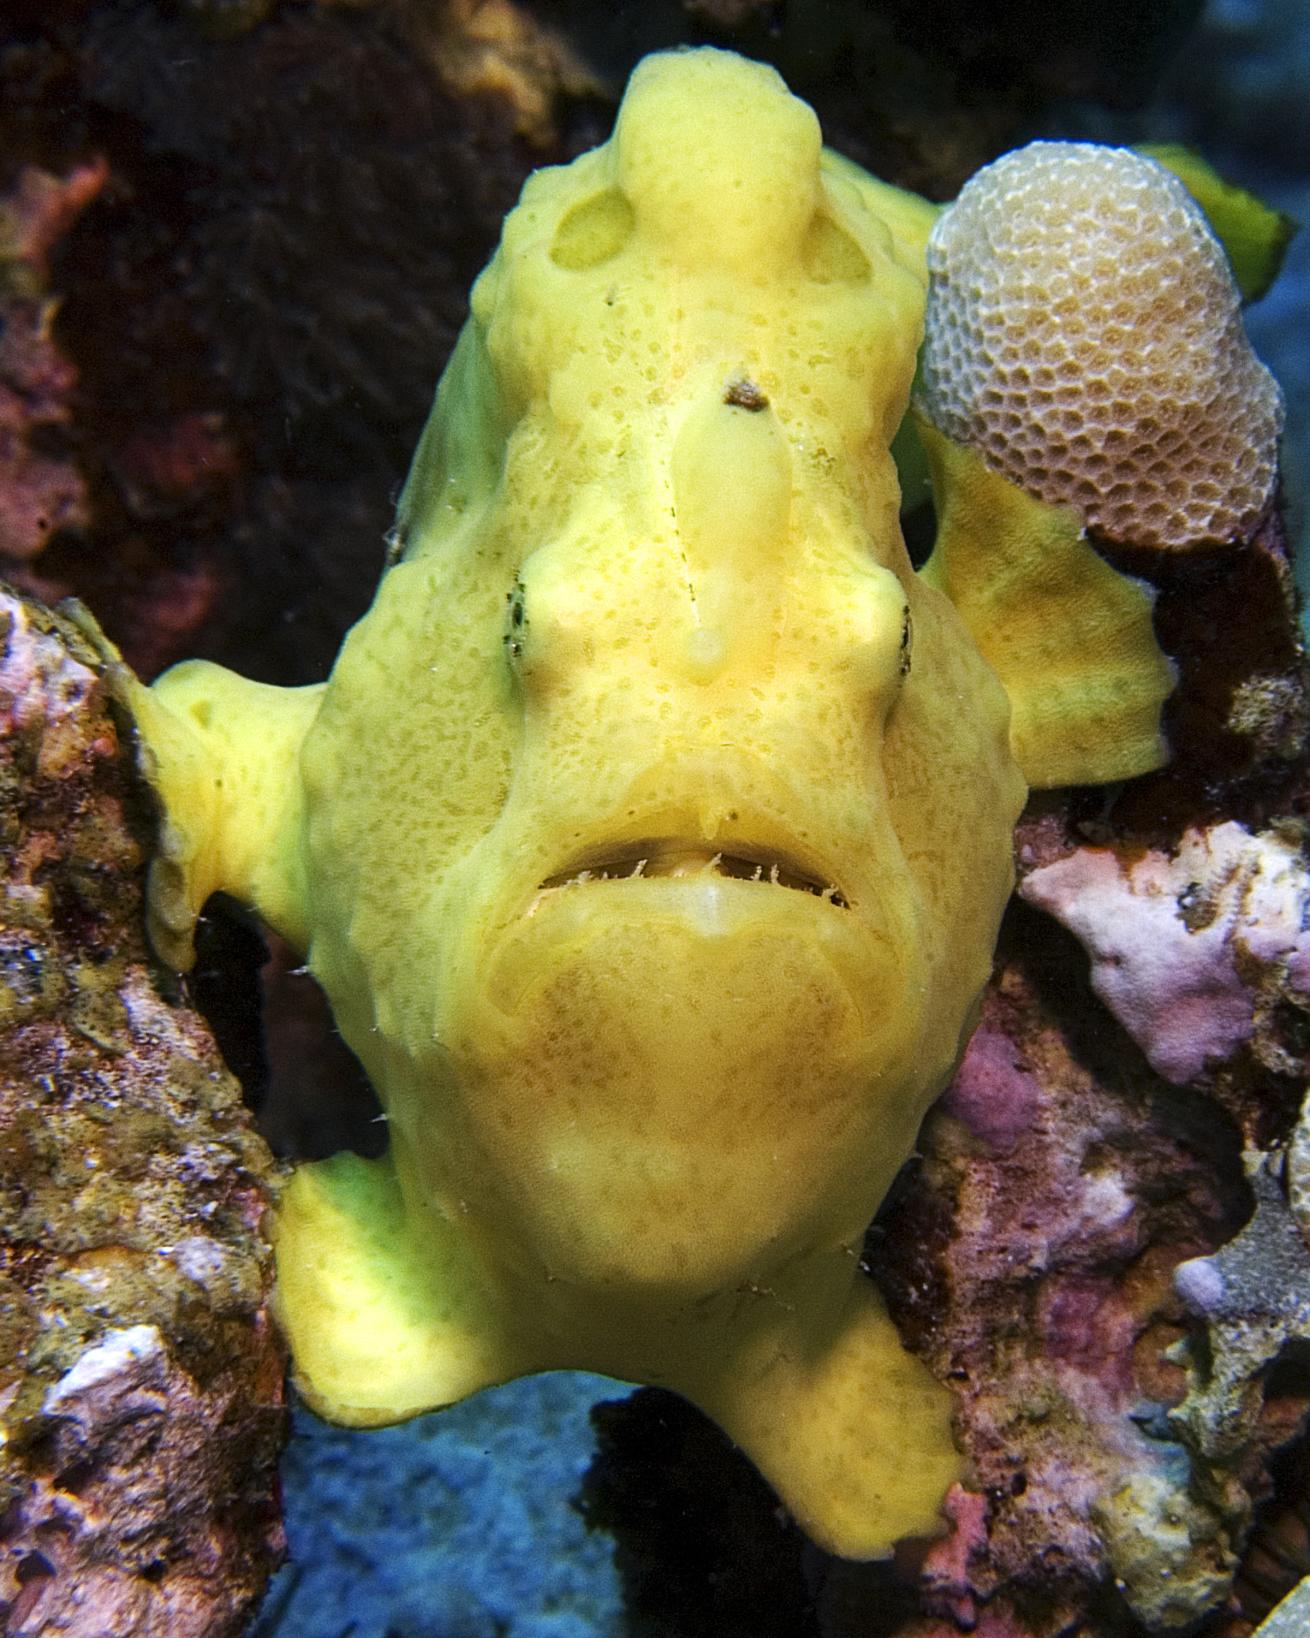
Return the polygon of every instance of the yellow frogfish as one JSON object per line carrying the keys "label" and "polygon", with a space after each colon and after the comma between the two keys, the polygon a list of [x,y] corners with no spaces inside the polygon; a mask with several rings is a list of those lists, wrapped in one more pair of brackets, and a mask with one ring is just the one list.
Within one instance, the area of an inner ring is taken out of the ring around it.
{"label": "yellow frogfish", "polygon": [[[1227,345],[1247,370],[1223,427],[1245,419],[1244,448],[1268,450],[1279,411],[1246,344],[1220,249],[1179,182],[1151,160],[1061,143],[1072,173],[1056,189],[1000,187],[942,212],[823,149],[816,117],[767,66],[699,49],[649,57],[635,70],[607,144],[530,178],[472,298],[399,504],[394,559],[324,684],[291,690],[255,684],[205,661],[178,665],[149,689],[120,672],[165,814],[151,882],[151,934],[163,959],[187,967],[195,918],[214,890],[235,894],[302,952],[386,1109],[389,1153],[299,1166],[276,1218],[277,1304],[302,1394],[326,1418],[363,1427],[402,1420],[524,1373],[579,1367],[676,1390],[704,1409],[747,1452],[812,1538],[840,1555],[877,1556],[903,1535],[936,1531],[943,1494],[959,1470],[947,1391],[903,1345],[859,1259],[863,1234],[971,1032],[1012,878],[1011,832],[1029,785],[1128,778],[1165,760],[1159,710],[1173,679],[1152,635],[1149,591],[1111,570],[1085,538],[1080,472],[1151,538],[1151,452],[1131,429],[1103,460],[1069,428],[1104,384],[1076,368],[1099,344],[1111,432],[1161,410],[1158,348],[1134,356],[1123,335],[1158,318],[1159,292],[1098,298],[1118,251],[1072,254],[1119,219],[1176,215],[1188,315],[1211,302],[1205,360]],[[917,573],[903,543],[895,443],[906,469],[931,467],[939,527],[933,558]],[[1252,525],[1273,481],[1260,480],[1235,525],[1201,509],[1189,540]],[[1036,474],[1003,470],[1009,446],[1025,449]],[[1195,419],[1183,366],[1169,390]],[[1060,279],[1069,325],[1048,323]]]}

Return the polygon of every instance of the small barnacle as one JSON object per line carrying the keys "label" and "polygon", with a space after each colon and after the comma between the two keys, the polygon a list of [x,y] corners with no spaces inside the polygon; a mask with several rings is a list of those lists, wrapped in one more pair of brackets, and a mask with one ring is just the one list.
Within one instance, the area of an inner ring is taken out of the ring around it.
{"label": "small barnacle", "polygon": [[758,412],[768,407],[769,403],[768,397],[754,382],[743,376],[735,379],[729,383],[724,392],[723,402],[727,405],[743,408],[751,412]]}
{"label": "small barnacle", "polygon": [[1197,880],[1190,880],[1178,894],[1175,901],[1178,915],[1190,933],[1200,932],[1212,918],[1208,898],[1203,884]]}

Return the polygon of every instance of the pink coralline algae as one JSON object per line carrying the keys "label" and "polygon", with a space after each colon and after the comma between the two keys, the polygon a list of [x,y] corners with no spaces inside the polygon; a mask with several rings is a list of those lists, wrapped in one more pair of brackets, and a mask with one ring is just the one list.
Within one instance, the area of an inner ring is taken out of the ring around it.
{"label": "pink coralline algae", "polygon": [[[1250,1213],[1251,1185],[1241,1164],[1242,1134],[1204,1085],[1178,1090],[1151,1069],[1128,1034],[1097,1018],[1075,946],[1053,923],[1019,904],[1008,917],[984,1014],[950,1088],[924,1127],[919,1173],[883,1218],[869,1259],[906,1334],[958,1395],[958,1434],[969,1463],[963,1485],[947,1503],[952,1533],[929,1548],[918,1576],[923,1613],[903,1638],[944,1638],[964,1632],[1059,1638],[1172,1632],[1206,1618],[1228,1638],[1251,1628],[1216,1624],[1235,1613],[1231,1590],[1258,1499],[1268,1492],[1267,1457],[1296,1427],[1267,1417],[1260,1388],[1270,1360],[1298,1330],[1302,1309],[1291,1275],[1256,1349],[1220,1357],[1212,1380],[1201,1339],[1220,1322],[1197,1307],[1186,1270],[1204,1286]],[[1242,904],[1264,903],[1248,858]],[[1293,858],[1271,844],[1255,856],[1268,870]],[[1214,1425],[1235,1397],[1241,1411],[1220,1441]],[[1280,945],[1265,917],[1255,944],[1266,953]],[[1251,1290],[1232,1288],[1236,1311],[1253,1306]]]}
{"label": "pink coralline algae", "polygon": [[1050,1013],[1040,985],[1051,960],[1038,938],[1014,939],[1012,930],[1002,967],[953,1086],[925,1129],[920,1186],[903,1200],[880,1255],[898,1260],[897,1245],[915,1244],[914,1261],[934,1270],[924,1287],[890,1289],[923,1323],[926,1358],[960,1393],[960,1433],[971,1464],[966,1490],[984,1503],[952,1502],[956,1533],[930,1550],[922,1575],[926,1603],[940,1618],[911,1629],[920,1638],[1013,1621],[1015,1631],[1037,1634],[1095,1631],[1078,1623],[1098,1585],[1116,1584],[1120,1622],[1132,1611],[1151,1631],[1179,1624],[1221,1600],[1234,1570],[1244,1502],[1191,1493],[1191,1454],[1166,1423],[1167,1408],[1182,1396],[1184,1373],[1165,1354],[1185,1333],[1185,1311],[1169,1277],[1178,1260],[1208,1249],[1237,1212],[1214,1186],[1193,1135],[1171,1130],[1172,1109],[1119,1067],[1085,1062],[1076,1018]]}
{"label": "pink coralline algae", "polygon": [[1142,1049],[1155,1071],[1176,1084],[1187,1084],[1256,1036],[1262,1012],[1279,1000],[1292,999],[1310,1008],[1310,881],[1298,836],[1273,830],[1256,834],[1228,821],[1208,829],[1187,829],[1172,854],[1153,849],[1127,859],[1106,846],[1082,848],[1025,876],[1019,890],[1025,899],[1054,916],[1078,937],[1092,957],[1092,987]]}
{"label": "pink coralline algae", "polygon": [[[1245,1638],[1298,1573],[1286,1558],[1278,1581],[1242,1569],[1270,1553],[1268,1523],[1288,1514],[1276,1491],[1271,1456],[1300,1436],[1310,1393],[1303,1366],[1310,1316],[1310,1107],[1297,1116],[1310,1066],[1310,897],[1305,794],[1287,743],[1269,744],[1228,794],[1247,821],[1189,818],[1214,811],[1216,784],[1188,770],[1189,739],[1164,773],[1127,788],[1119,806],[1097,811],[1073,795],[1033,803],[1018,832],[1019,900],[1009,911],[981,1021],[946,1095],[923,1128],[921,1169],[884,1218],[870,1259],[900,1324],[959,1397],[957,1430],[970,1467],[948,1506],[952,1534],[928,1548],[919,1576],[923,1613],[903,1638],[945,1638],[963,1632],[1066,1638],[1193,1631],[1215,1638]],[[1292,641],[1287,683],[1294,716],[1304,717],[1299,648]]]}
{"label": "pink coralline algae", "polygon": [[[1114,845],[1086,845],[1074,798],[1034,805],[1017,836],[1021,902],[1010,909],[981,1021],[949,1089],[923,1130],[921,1171],[885,1218],[871,1259],[899,1321],[959,1397],[958,1430],[970,1467],[947,1509],[953,1532],[928,1549],[919,1577],[924,1613],[905,1638],[992,1631],[1081,1638],[1187,1630],[1244,1638],[1273,1599],[1236,1578],[1272,1488],[1270,1456],[1297,1436],[1310,1393],[1297,1366],[1310,1334],[1310,1109],[1292,1131],[1306,1076],[1310,981],[1310,873],[1298,786],[1259,821],[1159,826],[1144,841],[1131,825],[1091,824]],[[1287,1364],[1271,1394],[1271,1368]]]}

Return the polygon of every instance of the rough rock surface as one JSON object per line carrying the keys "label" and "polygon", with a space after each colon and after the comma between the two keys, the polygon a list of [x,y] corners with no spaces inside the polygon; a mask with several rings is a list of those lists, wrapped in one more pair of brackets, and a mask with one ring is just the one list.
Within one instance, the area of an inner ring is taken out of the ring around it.
{"label": "rough rock surface", "polygon": [[262,1231],[276,1172],[201,1019],[161,995],[143,944],[141,895],[149,821],[95,653],[72,623],[6,591],[0,604],[0,837],[5,864],[0,903],[0,1627],[14,1638],[48,1634],[213,1638],[238,1631],[282,1550],[274,1470],[283,1432],[283,1355],[267,1314],[271,1259]]}
{"label": "rough rock surface", "polygon": [[[1269,1035],[1269,1018],[1280,1005],[1310,1016],[1310,884],[1298,825],[1253,834],[1232,821],[1186,830],[1172,854],[1154,848],[1123,862],[1111,847],[1086,847],[1027,875],[1020,890],[1026,901],[1050,912],[1080,938],[1092,957],[1092,987],[1142,1048],[1155,1071],[1177,1085],[1199,1078],[1209,1063],[1229,1059],[1241,1045]],[[1268,1042],[1264,1049],[1272,1068],[1295,1071],[1285,1051]]]}
{"label": "rough rock surface", "polygon": [[[1170,1281],[1173,1265],[1221,1240],[1241,1224],[1246,1196],[1215,1163],[1234,1143],[1216,1112],[1185,1107],[1116,1041],[1089,1040],[1067,992],[1075,975],[1021,911],[1011,918],[997,979],[955,1082],[925,1134],[922,1172],[885,1228],[893,1265],[923,1281],[919,1290],[899,1292],[923,1321],[922,1345],[936,1370],[959,1389],[962,1437],[972,1470],[954,1504],[955,1534],[929,1551],[923,1589],[944,1630],[967,1629],[994,1600],[1024,1613],[1017,1630],[1048,1634],[1097,1629],[1077,1625],[1103,1604],[1125,1631],[1129,1608],[1153,1631],[1184,1623],[1222,1599],[1236,1567],[1237,1531],[1245,1517],[1189,1486],[1189,1452],[1168,1431],[1165,1412],[1182,1394],[1183,1374],[1168,1352],[1186,1333],[1186,1312]],[[907,1258],[894,1252],[899,1244],[922,1248]]]}
{"label": "rough rock surface", "polygon": [[49,258],[55,244],[102,189],[108,174],[104,161],[89,160],[61,178],[36,166],[25,166],[0,200],[0,566],[30,562],[59,531],[86,527],[90,518],[88,489],[70,449],[59,444],[72,420],[77,372],[52,335],[57,303],[50,291]]}

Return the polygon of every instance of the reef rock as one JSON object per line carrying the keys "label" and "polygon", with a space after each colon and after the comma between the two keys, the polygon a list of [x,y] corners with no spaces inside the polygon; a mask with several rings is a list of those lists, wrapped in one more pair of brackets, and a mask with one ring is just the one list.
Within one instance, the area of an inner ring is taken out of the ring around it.
{"label": "reef rock", "polygon": [[201,1020],[161,995],[142,940],[143,863],[150,823],[95,655],[70,621],[6,591],[0,604],[0,823],[6,863],[0,912],[0,1597],[0,1627],[14,1638],[45,1634],[206,1637],[239,1632],[282,1549],[274,1470],[283,1432],[282,1352],[266,1313],[271,1264],[261,1228],[277,1173]]}
{"label": "reef rock", "polygon": [[1056,947],[1022,911],[1010,919],[994,986],[954,1084],[925,1131],[922,1173],[888,1221],[881,1256],[910,1243],[922,1284],[899,1289],[934,1366],[960,1393],[960,1427],[973,1471],[954,1503],[955,1535],[929,1552],[922,1581],[926,1603],[949,1623],[931,1631],[967,1630],[989,1606],[1024,1610],[1015,1632],[1043,1634],[1098,1630],[1074,1624],[1098,1603],[1136,1614],[1149,1631],[1179,1626],[1222,1599],[1236,1567],[1237,1528],[1230,1506],[1191,1488],[1189,1451],[1168,1429],[1165,1411],[1182,1396],[1183,1373],[1167,1352],[1186,1332],[1186,1313],[1170,1282],[1174,1264],[1222,1239],[1240,1224],[1244,1201],[1209,1158],[1232,1148],[1232,1138],[1208,1111],[1190,1112],[1121,1051],[1087,1038]]}
{"label": "reef rock", "polygon": [[58,530],[86,525],[89,505],[85,481],[69,451],[50,447],[72,420],[77,371],[51,335],[56,302],[49,289],[49,256],[54,244],[101,190],[108,175],[103,159],[79,165],[64,179],[32,165],[24,168],[10,190],[0,198],[0,561],[12,566],[34,559]]}
{"label": "reef rock", "polygon": [[1213,1061],[1227,1059],[1242,1045],[1252,1041],[1277,1068],[1290,1068],[1262,1025],[1281,1003],[1310,1012],[1310,882],[1297,825],[1253,834],[1233,821],[1207,828],[1190,827],[1170,854],[1154,848],[1124,861],[1109,847],[1082,848],[1027,875],[1020,888],[1023,898],[1052,914],[1080,938],[1092,958],[1092,987],[1144,1051],[1155,1071],[1177,1085],[1196,1079]]}
{"label": "reef rock", "polygon": [[[1015,837],[1020,892],[1007,917],[981,1021],[949,1090],[920,1135],[921,1160],[875,1225],[871,1265],[908,1340],[958,1392],[957,1431],[971,1467],[948,1505],[953,1533],[928,1549],[915,1573],[919,1613],[896,1628],[898,1638],[941,1638],[966,1630],[996,1638],[1096,1638],[1187,1630],[1243,1638],[1295,1582],[1307,1538],[1291,1464],[1273,1456],[1299,1437],[1310,1393],[1304,1365],[1310,1313],[1310,1122],[1301,1112],[1310,1050],[1303,728],[1305,693],[1285,556],[1275,527],[1249,547],[1192,559],[1138,554],[1133,566],[1157,582],[1156,628],[1181,677],[1167,717],[1171,764],[1100,801],[1084,790],[1032,800]],[[1277,667],[1284,732],[1242,736],[1236,708]],[[1254,588],[1219,666],[1218,608],[1240,583]],[[824,1632],[868,1636],[868,1599]],[[850,1572],[834,1570],[828,1603],[850,1608]],[[1301,1631],[1282,1615],[1270,1632]]]}

